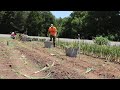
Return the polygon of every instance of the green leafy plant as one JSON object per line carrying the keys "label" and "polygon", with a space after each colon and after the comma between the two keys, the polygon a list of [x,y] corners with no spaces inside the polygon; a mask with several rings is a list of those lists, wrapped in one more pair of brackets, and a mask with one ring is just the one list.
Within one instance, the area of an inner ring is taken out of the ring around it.
{"label": "green leafy plant", "polygon": [[96,37],[94,41],[95,44],[102,45],[108,45],[109,44],[109,40],[107,38],[100,36],[101,37]]}
{"label": "green leafy plant", "polygon": [[67,42],[65,47],[68,48],[78,48],[78,42],[74,42],[76,41],[69,43]]}

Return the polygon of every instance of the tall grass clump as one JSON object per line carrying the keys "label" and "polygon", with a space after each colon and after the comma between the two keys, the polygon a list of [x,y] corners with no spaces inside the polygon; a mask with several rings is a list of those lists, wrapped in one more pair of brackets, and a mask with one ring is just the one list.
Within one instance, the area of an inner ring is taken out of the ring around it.
{"label": "tall grass clump", "polygon": [[88,55],[99,58],[101,58],[111,61],[116,62],[120,62],[119,59],[120,61],[120,47],[118,46],[114,46],[100,45],[95,44],[81,43],[80,46],[80,48],[83,54]]}
{"label": "tall grass clump", "polygon": [[[80,43],[80,50],[82,54],[92,56],[93,57],[105,59],[109,61],[118,62],[120,63],[119,59],[120,61],[120,46],[109,46],[102,44],[104,45],[99,44],[101,45],[96,44],[92,44],[81,42]],[[78,47],[79,43],[78,45],[78,42],[73,42],[75,43],[71,42],[65,42],[59,41],[59,46],[63,48],[64,50],[67,46],[68,48],[71,47]]]}

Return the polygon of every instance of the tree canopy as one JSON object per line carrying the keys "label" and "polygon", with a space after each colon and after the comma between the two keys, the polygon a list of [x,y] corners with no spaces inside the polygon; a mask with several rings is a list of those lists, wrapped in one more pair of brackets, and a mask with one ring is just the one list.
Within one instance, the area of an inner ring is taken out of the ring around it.
{"label": "tree canopy", "polygon": [[109,39],[117,41],[120,41],[120,12],[118,11],[73,11],[70,15],[69,17],[61,18],[55,18],[55,16],[49,11],[0,11],[0,33],[9,33],[13,31],[22,32],[28,31],[27,32],[27,34],[31,36],[47,36],[47,32],[50,25],[51,24],[53,23],[56,27],[58,31],[58,37],[69,38],[77,38],[77,35],[80,34],[81,38],[86,39],[92,39],[93,37],[100,36],[108,37]]}

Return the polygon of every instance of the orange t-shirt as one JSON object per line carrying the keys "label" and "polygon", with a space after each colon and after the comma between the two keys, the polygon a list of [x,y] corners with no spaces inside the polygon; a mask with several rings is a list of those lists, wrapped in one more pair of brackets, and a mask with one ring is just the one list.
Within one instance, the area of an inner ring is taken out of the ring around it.
{"label": "orange t-shirt", "polygon": [[49,27],[48,31],[50,32],[50,35],[55,36],[56,36],[57,32],[57,31],[56,27]]}

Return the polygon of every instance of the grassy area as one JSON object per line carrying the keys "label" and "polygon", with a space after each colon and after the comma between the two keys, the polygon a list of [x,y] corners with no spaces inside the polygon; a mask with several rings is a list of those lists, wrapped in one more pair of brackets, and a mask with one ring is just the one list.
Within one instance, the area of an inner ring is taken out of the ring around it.
{"label": "grassy area", "polygon": [[[118,62],[120,62],[120,47],[118,46],[110,46],[104,45],[90,44],[81,42],[80,45],[80,49],[82,54],[89,55],[94,57],[101,58],[111,61]],[[71,43],[67,42],[63,42],[59,41],[58,43],[57,41],[57,45],[62,48],[65,49],[63,48],[67,48],[65,47],[69,45],[70,47],[70,45],[73,46],[71,45],[75,43],[69,42]],[[77,45],[79,45],[78,43]]]}

